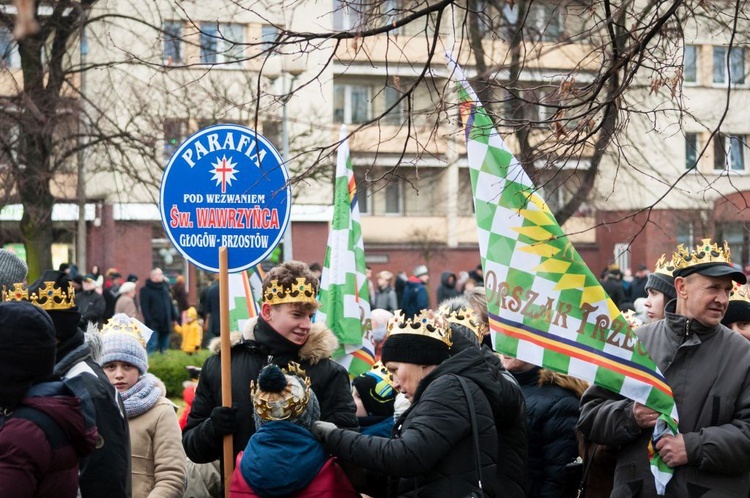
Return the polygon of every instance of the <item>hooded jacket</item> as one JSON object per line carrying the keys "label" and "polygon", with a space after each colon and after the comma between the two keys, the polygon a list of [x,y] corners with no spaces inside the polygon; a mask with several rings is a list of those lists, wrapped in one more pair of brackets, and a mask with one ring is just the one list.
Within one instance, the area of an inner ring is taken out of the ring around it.
{"label": "hooded jacket", "polygon": [[[233,438],[234,458],[244,448],[255,430],[252,413],[250,382],[256,380],[264,366],[273,363],[283,368],[293,361],[299,363],[311,381],[311,387],[320,402],[321,419],[345,428],[357,429],[356,406],[353,400],[347,371],[329,358],[339,345],[336,336],[323,324],[314,322],[305,345],[298,346],[275,332],[268,325],[260,326],[256,317],[248,321],[242,334],[232,334],[231,344],[232,399],[238,407],[240,426]],[[183,442],[188,458],[197,463],[204,463],[222,458],[222,438],[215,434],[210,415],[214,407],[221,406],[221,361],[220,341],[217,337],[209,346],[217,354],[208,358],[204,364],[187,424],[183,432]]]}
{"label": "hooded jacket", "polygon": [[[437,301],[438,305],[445,300],[461,295],[461,294],[456,287],[457,277],[455,273],[448,271],[446,271],[441,274],[441,283],[437,290]],[[450,279],[452,276],[452,282]]]}
{"label": "hooded jacket", "polygon": [[527,372],[513,373],[520,385],[526,401],[528,424],[529,452],[528,470],[529,474],[529,498],[556,498],[562,496],[566,488],[567,473],[565,467],[578,456],[578,446],[575,429],[579,414],[579,401],[586,387],[582,381],[535,366]]}
{"label": "hooded jacket", "polygon": [[87,430],[82,413],[79,399],[74,396],[34,396],[24,398],[17,410],[23,407],[29,407],[43,413],[49,417],[63,436],[59,442],[50,441],[41,427],[34,422],[20,416],[11,416],[0,425],[0,488],[2,495],[17,498],[45,497],[52,496],[59,498],[75,498],[78,492],[78,482],[79,460],[93,451],[97,440],[96,430]]}
{"label": "hooded jacket", "polygon": [[506,496],[498,486],[497,472],[498,458],[498,440],[492,408],[488,398],[494,396],[493,376],[479,349],[470,348],[445,361],[426,376],[417,387],[412,405],[397,421],[392,438],[370,437],[353,432],[338,429],[331,432],[326,439],[326,447],[342,460],[388,476],[391,481],[391,496],[412,497],[454,498],[465,496],[477,490],[478,480],[475,461],[475,449],[469,412],[462,387],[456,375],[466,379],[475,407],[481,458],[482,482],[485,497]]}
{"label": "hooded jacket", "polygon": [[[722,325],[707,327],[695,320],[674,313],[675,301],[670,301],[664,319],[637,329],[636,334],[664,376],[673,392],[679,417],[679,431],[683,436],[689,463],[675,468],[666,490],[666,498],[733,498],[746,498],[750,489],[750,342]],[[650,471],[647,449],[653,430],[639,428],[632,413],[633,401],[593,385],[586,392],[581,401],[581,414],[578,425],[583,434],[595,443],[621,446],[614,478],[612,497],[656,497],[654,479]]]}
{"label": "hooded jacket", "polygon": [[425,283],[419,278],[415,276],[411,276],[406,282],[404,287],[401,304],[402,309],[406,317],[411,317],[419,313],[421,310],[429,308],[429,299]]}

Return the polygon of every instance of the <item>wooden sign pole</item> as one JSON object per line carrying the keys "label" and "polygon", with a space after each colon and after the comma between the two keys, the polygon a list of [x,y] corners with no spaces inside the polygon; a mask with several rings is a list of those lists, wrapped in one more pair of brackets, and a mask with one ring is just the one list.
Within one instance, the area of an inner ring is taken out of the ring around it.
{"label": "wooden sign pole", "polygon": [[[223,246],[219,248],[219,270],[220,312],[221,371],[222,403],[224,407],[232,407],[231,359],[230,326],[229,307],[229,288],[228,255],[227,247]],[[234,469],[233,448],[233,435],[224,435],[223,449],[225,498],[229,498],[231,477]]]}

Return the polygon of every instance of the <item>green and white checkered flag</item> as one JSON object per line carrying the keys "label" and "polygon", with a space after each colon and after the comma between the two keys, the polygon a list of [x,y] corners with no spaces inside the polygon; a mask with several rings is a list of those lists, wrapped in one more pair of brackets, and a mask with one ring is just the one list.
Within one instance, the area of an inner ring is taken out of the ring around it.
{"label": "green and white checkered flag", "polygon": [[334,212],[320,287],[319,300],[322,306],[316,315],[315,321],[325,321],[343,346],[333,358],[344,366],[352,377],[369,370],[374,362],[374,349],[371,337],[370,310],[370,299],[366,275],[366,267],[356,186],[350,158],[346,127],[342,125],[337,158],[334,198]]}
{"label": "green and white checkered flag", "polygon": [[[458,83],[461,119],[464,126],[486,291],[489,320],[497,351],[506,355],[596,384],[652,408],[661,414],[654,433],[665,431],[677,433],[677,413],[671,388],[626,321],[572,245],[524,170],[506,146],[464,75],[451,56],[447,53],[449,69]],[[651,467],[659,494],[663,495],[673,471],[652,450]]]}

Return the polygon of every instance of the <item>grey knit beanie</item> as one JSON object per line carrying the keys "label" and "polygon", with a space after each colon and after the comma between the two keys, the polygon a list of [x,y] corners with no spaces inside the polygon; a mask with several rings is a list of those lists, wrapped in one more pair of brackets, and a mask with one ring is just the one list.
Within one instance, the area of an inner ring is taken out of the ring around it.
{"label": "grey knit beanie", "polygon": [[646,290],[652,288],[656,291],[663,293],[666,296],[665,303],[676,298],[676,291],[674,285],[674,278],[662,273],[655,272],[648,275],[647,279],[647,283],[645,287]]}
{"label": "grey knit beanie", "polygon": [[4,287],[10,289],[14,283],[23,283],[27,276],[28,272],[27,264],[14,253],[8,250],[0,249],[0,290]]}

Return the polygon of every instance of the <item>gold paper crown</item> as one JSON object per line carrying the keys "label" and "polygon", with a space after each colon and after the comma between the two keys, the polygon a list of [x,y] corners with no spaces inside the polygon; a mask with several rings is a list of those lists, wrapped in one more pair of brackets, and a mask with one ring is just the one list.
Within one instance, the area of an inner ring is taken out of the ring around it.
{"label": "gold paper crown", "polygon": [[143,331],[137,322],[131,321],[127,321],[111,318],[105,324],[102,328],[102,334],[119,333],[129,334],[137,339],[145,349],[147,345]]}
{"label": "gold paper crown", "polygon": [[744,301],[750,303],[750,290],[747,285],[745,285],[735,282],[732,290],[729,295],[729,301]]}
{"label": "gold paper crown", "polygon": [[263,294],[263,302],[273,305],[288,303],[306,303],[317,304],[316,296],[318,288],[303,277],[298,277],[295,284],[289,287],[280,284],[278,280],[274,280],[270,281]]}
{"label": "gold paper crown", "polygon": [[402,310],[396,310],[393,317],[389,321],[387,325],[387,337],[399,334],[408,334],[421,335],[439,340],[444,343],[449,347],[452,347],[451,331],[448,323],[443,316],[434,312],[433,310],[423,310],[413,318],[407,318]]}
{"label": "gold paper crown", "polygon": [[732,264],[730,257],[730,249],[726,241],[721,248],[715,243],[711,243],[711,239],[705,237],[696,247],[694,251],[687,250],[681,243],[677,248],[677,250],[673,255],[673,263],[676,270],[687,268],[703,264],[712,263],[725,263],[731,266]]}
{"label": "gold paper crown", "polygon": [[285,387],[281,392],[261,391],[257,382],[251,380],[251,393],[254,409],[260,418],[269,421],[285,420],[296,417],[303,413],[310,400],[310,390],[311,383],[304,370],[296,362],[290,362],[286,369],[282,369],[283,374],[297,376],[303,384],[301,386],[288,379]]}
{"label": "gold paper crown", "polygon": [[2,299],[4,302],[15,301],[27,301],[46,310],[66,310],[75,307],[75,290],[69,281],[67,291],[60,288],[55,288],[55,281],[45,281],[44,286],[29,294],[28,288],[24,288],[23,283],[14,283],[11,290],[3,286]]}
{"label": "gold paper crown", "polygon": [[476,336],[480,343],[482,342],[484,333],[487,327],[483,322],[482,324],[476,312],[472,308],[462,307],[456,310],[451,310],[449,306],[442,306],[438,309],[438,313],[444,317],[447,322],[463,326],[471,330]]}
{"label": "gold paper crown", "polygon": [[673,259],[667,260],[665,254],[662,254],[658,260],[657,260],[654,272],[672,277],[675,267]]}

